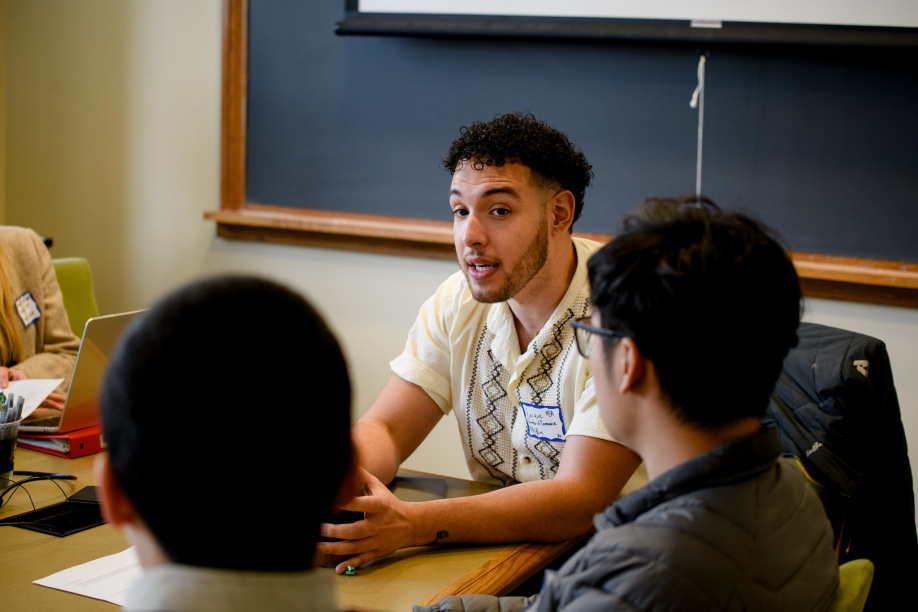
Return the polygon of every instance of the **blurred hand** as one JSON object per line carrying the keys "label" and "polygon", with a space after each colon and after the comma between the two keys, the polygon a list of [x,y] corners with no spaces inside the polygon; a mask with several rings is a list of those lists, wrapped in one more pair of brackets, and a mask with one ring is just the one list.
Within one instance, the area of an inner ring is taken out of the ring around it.
{"label": "blurred hand", "polygon": [[0,388],[6,389],[10,381],[17,380],[25,380],[29,378],[25,373],[17,369],[4,367],[0,366]]}
{"label": "blurred hand", "polygon": [[42,408],[50,408],[58,410],[63,410],[64,405],[66,398],[63,394],[57,393],[50,393],[43,402],[38,406]]}
{"label": "blurred hand", "polygon": [[412,504],[398,499],[386,486],[364,469],[357,468],[366,494],[355,497],[342,506],[340,510],[366,513],[364,519],[353,523],[336,525],[325,523],[320,526],[320,535],[341,540],[334,542],[318,542],[317,547],[317,557],[320,563],[327,565],[337,562],[336,572],[340,574],[345,572],[348,566],[358,567],[373,559],[387,555],[401,548],[416,545],[412,540]]}

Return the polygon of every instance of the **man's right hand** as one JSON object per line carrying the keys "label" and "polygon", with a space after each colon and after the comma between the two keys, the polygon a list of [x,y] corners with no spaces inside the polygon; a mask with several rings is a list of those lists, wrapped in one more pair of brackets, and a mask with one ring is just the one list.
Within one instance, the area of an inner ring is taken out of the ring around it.
{"label": "man's right hand", "polygon": [[384,556],[402,548],[419,544],[413,541],[412,504],[400,500],[378,479],[362,468],[357,468],[366,494],[353,498],[338,509],[347,511],[364,513],[364,519],[353,523],[343,524],[323,523],[320,527],[320,536],[339,539],[333,542],[318,542],[317,547],[317,557],[322,565],[336,564],[336,572],[340,574],[345,572],[349,566],[356,568],[376,558]]}

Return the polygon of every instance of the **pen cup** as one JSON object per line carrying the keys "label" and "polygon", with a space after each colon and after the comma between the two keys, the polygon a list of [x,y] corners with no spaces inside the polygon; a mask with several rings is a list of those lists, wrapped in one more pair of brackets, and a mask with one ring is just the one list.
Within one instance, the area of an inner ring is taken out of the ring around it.
{"label": "pen cup", "polygon": [[0,493],[4,492],[7,488],[13,484],[14,456],[17,442],[19,425],[21,421],[18,420],[0,425]]}

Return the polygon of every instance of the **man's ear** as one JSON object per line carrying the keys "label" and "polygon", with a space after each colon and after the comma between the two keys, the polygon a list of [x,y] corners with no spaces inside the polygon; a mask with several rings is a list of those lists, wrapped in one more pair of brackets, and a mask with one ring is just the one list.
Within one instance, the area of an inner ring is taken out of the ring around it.
{"label": "man's ear", "polygon": [[119,483],[112,467],[108,453],[101,453],[94,459],[94,478],[97,485],[98,496],[100,501],[102,514],[106,522],[114,526],[121,527],[134,522],[138,514]]}
{"label": "man's ear", "polygon": [[624,337],[619,342],[619,357],[621,360],[621,370],[622,374],[619,384],[619,392],[623,394],[627,392],[633,392],[639,389],[645,381],[647,370],[647,360],[641,353],[633,339],[629,337]]}
{"label": "man's ear", "polygon": [[576,203],[573,194],[568,190],[562,190],[553,196],[548,204],[551,213],[549,219],[552,233],[564,232],[568,232],[574,221],[574,216],[576,208]]}

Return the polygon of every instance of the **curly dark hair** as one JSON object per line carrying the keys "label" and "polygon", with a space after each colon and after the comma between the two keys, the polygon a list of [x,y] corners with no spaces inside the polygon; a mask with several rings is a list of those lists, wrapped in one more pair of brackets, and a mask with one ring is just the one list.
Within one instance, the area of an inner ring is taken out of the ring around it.
{"label": "curly dark hair", "polygon": [[500,167],[507,163],[520,163],[528,167],[539,177],[549,183],[560,184],[562,188],[571,191],[575,198],[574,222],[581,216],[585,191],[593,176],[592,166],[577,146],[570,142],[566,135],[534,117],[531,113],[517,112],[496,116],[489,122],[475,121],[460,129],[460,135],[452,144],[443,162],[444,167],[453,175],[462,161],[472,161],[475,167],[493,166]]}

